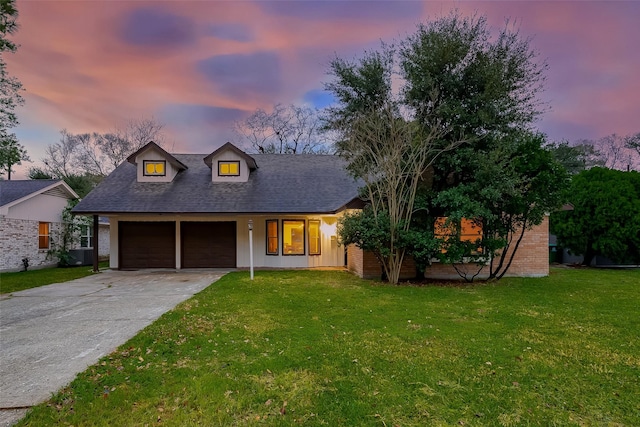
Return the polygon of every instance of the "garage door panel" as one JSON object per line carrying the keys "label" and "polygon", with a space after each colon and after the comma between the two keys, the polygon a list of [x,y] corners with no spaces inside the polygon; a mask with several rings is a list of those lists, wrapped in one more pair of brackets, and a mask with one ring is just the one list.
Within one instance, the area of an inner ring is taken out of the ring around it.
{"label": "garage door panel", "polygon": [[120,261],[119,265],[121,269],[160,268],[175,268],[175,222],[119,222],[119,257]]}
{"label": "garage door panel", "polygon": [[181,228],[181,238],[182,268],[236,268],[236,222],[228,221],[223,222],[182,222],[180,226]]}

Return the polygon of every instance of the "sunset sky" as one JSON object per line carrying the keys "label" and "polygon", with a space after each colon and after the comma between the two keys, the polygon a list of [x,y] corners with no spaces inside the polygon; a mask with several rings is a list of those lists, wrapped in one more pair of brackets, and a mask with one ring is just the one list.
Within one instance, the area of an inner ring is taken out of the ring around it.
{"label": "sunset sky", "polygon": [[550,65],[544,97],[551,109],[536,125],[552,140],[596,139],[612,133],[627,134],[640,130],[640,1],[483,1],[464,2],[398,1],[44,1],[17,0],[20,28],[13,38],[20,46],[16,54],[5,54],[9,72],[23,81],[25,105],[19,109],[18,137],[34,161],[16,167],[16,178],[24,178],[28,166],[37,166],[47,145],[57,142],[62,128],[72,133],[105,132],[130,118],[153,117],[165,124],[171,152],[210,153],[226,141],[236,141],[231,125],[259,108],[269,109],[275,102],[325,107],[332,98],[322,90],[330,60],[336,56],[353,59],[367,49],[378,48],[381,40],[392,42],[414,32],[416,24],[447,14],[455,7],[465,14],[478,13],[487,16],[489,24],[499,29],[509,17],[519,24],[521,33]]}

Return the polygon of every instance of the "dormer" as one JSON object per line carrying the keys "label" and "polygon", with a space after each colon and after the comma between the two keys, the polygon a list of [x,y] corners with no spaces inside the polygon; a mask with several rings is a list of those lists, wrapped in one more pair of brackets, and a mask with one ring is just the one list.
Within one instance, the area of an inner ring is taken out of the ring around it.
{"label": "dormer", "polygon": [[178,160],[155,143],[151,141],[127,158],[127,161],[137,166],[137,182],[171,182],[180,171],[187,169],[187,166]]}
{"label": "dormer", "polygon": [[228,142],[203,159],[205,163],[212,171],[212,182],[247,182],[251,171],[257,169],[257,164],[253,158],[229,142]]}

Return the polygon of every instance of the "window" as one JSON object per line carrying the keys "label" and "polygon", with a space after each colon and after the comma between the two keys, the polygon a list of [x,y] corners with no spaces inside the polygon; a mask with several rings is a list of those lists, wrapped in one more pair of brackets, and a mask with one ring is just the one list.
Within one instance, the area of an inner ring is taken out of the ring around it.
{"label": "window", "polygon": [[83,248],[92,248],[93,246],[93,229],[91,226],[87,225],[82,225],[80,228],[80,246]]}
{"label": "window", "polygon": [[305,255],[305,229],[305,224],[304,220],[282,220],[283,234],[283,255]]}
{"label": "window", "polygon": [[218,176],[240,176],[240,161],[218,161]]}
{"label": "window", "polygon": [[267,247],[266,251],[267,255],[278,255],[279,251],[278,242],[278,220],[266,220],[267,240]]}
{"label": "window", "polygon": [[39,249],[49,249],[50,245],[50,223],[46,222],[39,222],[38,240],[39,244]]}
{"label": "window", "polygon": [[143,163],[143,176],[166,176],[166,161],[148,161],[144,160]]}
{"label": "window", "polygon": [[320,255],[321,253],[320,224],[320,220],[309,220],[309,255]]}
{"label": "window", "polygon": [[[448,217],[438,217],[435,222],[434,227],[434,233],[437,238],[447,241],[452,237],[456,237],[460,242],[469,242],[474,243],[482,239],[482,226],[473,220],[472,219],[462,218],[459,227],[455,224],[447,223]],[[478,248],[472,253],[477,254],[482,252],[482,248]],[[442,248],[442,253],[446,252],[446,248]]]}

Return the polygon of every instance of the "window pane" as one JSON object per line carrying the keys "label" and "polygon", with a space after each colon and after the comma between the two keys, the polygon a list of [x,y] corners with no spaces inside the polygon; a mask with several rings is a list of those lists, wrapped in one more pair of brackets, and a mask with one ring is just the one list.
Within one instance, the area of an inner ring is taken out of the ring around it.
{"label": "window pane", "polygon": [[144,175],[149,176],[165,176],[165,161],[144,161]]}
{"label": "window pane", "polygon": [[39,223],[38,232],[39,236],[38,237],[38,243],[39,249],[49,249],[49,223],[45,222],[41,222]]}
{"label": "window pane", "polygon": [[267,220],[267,254],[277,255],[279,250],[278,247],[278,220]]}
{"label": "window pane", "polygon": [[474,222],[474,221],[469,219],[463,218],[461,222],[461,241],[467,241],[474,242],[482,238],[482,227]]}
{"label": "window pane", "polygon": [[283,220],[283,254],[288,255],[305,255],[304,243],[304,221],[300,220]]}
{"label": "window pane", "polygon": [[239,176],[239,161],[220,161],[218,164],[218,176]]}
{"label": "window pane", "polygon": [[314,220],[309,220],[309,255],[320,255],[321,251],[320,234],[320,221]]}
{"label": "window pane", "polygon": [[39,225],[39,235],[48,235],[49,233],[49,223],[44,222],[40,222]]}

